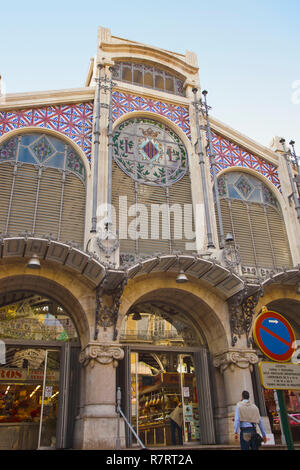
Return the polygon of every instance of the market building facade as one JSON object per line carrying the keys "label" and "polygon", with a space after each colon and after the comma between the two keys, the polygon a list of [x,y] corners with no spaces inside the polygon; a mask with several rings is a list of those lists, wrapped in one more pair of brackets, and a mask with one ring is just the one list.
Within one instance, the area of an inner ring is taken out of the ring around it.
{"label": "market building facade", "polygon": [[[172,445],[173,436],[169,415],[180,402],[183,408],[182,445],[234,443],[233,425],[234,409],[243,389],[247,389],[260,409],[268,434],[278,440],[278,419],[272,391],[263,390],[258,375],[258,362],[264,357],[252,340],[253,321],[264,308],[276,311],[289,320],[300,341],[299,299],[300,285],[299,198],[298,163],[293,146],[276,137],[268,149],[211,117],[206,92],[200,88],[197,56],[188,50],[184,55],[112,36],[110,30],[101,27],[98,32],[97,55],[91,60],[85,86],[79,89],[5,95],[0,96],[0,340],[0,449],[64,448],[89,449],[114,449],[119,438],[121,447],[136,445],[135,438],[122,418],[119,437],[116,401],[117,387],[122,391],[121,408],[143,443],[148,446]],[[300,413],[299,392],[286,392],[286,400],[291,416]],[[294,426],[295,439],[299,439],[299,426]]]}

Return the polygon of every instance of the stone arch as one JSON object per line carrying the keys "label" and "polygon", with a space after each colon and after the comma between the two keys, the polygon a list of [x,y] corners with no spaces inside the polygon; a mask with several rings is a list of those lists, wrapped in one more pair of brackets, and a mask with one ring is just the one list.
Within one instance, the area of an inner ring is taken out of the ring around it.
{"label": "stone arch", "polygon": [[90,321],[88,312],[91,302],[87,294],[80,293],[79,285],[75,287],[74,283],[66,278],[65,286],[63,283],[53,279],[51,275],[37,275],[14,273],[16,274],[9,274],[0,279],[0,294],[4,294],[20,291],[31,291],[39,294],[44,295],[60,304],[70,316],[76,328],[81,345],[85,345],[89,340]]}
{"label": "stone arch", "polygon": [[118,330],[120,327],[123,319],[128,312],[133,306],[141,301],[160,300],[174,305],[183,304],[182,310],[182,314],[187,316],[196,328],[200,337],[202,336],[205,344],[213,355],[228,348],[230,341],[230,327],[228,319],[228,309],[226,304],[222,298],[217,294],[213,288],[203,281],[197,281],[191,278],[188,283],[181,285],[176,283],[176,278],[173,274],[159,273],[151,274],[141,276],[134,280],[130,280],[123,293],[118,322]]}

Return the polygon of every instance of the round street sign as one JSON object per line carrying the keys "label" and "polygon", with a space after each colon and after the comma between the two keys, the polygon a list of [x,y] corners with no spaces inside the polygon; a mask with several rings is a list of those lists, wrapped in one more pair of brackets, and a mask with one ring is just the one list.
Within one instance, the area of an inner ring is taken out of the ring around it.
{"label": "round street sign", "polygon": [[296,339],[295,334],[290,324],[283,316],[276,312],[270,311],[265,311],[256,318],[253,329],[254,338],[261,351],[269,358],[278,362],[286,362],[290,360],[295,350]]}

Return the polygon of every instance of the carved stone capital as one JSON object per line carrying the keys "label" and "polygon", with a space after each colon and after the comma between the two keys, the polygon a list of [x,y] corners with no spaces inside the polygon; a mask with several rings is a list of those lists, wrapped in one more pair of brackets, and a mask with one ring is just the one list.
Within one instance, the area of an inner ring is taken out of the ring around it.
{"label": "carved stone capital", "polygon": [[94,367],[96,362],[103,365],[109,364],[113,362],[114,367],[117,367],[118,361],[123,359],[124,355],[124,352],[122,348],[116,345],[112,344],[89,344],[80,354],[79,361],[83,366],[87,366]]}
{"label": "carved stone capital", "polygon": [[214,357],[214,366],[220,369],[220,372],[223,374],[228,367],[233,371],[235,367],[243,369],[247,369],[248,368],[252,369],[253,364],[258,363],[258,357],[254,350],[229,350]]}

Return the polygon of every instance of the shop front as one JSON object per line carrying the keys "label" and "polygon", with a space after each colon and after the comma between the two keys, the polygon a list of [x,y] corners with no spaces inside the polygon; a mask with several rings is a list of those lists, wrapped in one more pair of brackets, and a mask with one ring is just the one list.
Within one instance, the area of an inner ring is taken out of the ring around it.
{"label": "shop front", "polygon": [[[151,307],[151,312],[141,312],[128,315],[123,323],[120,340],[123,344],[125,355],[124,360],[120,363],[119,380],[120,387],[124,390],[128,389],[130,393],[124,393],[122,404],[127,416],[140,439],[147,447],[153,446],[158,447],[201,443],[207,439],[207,424],[213,429],[213,417],[211,393],[209,377],[209,356],[206,348],[200,344],[192,326],[177,316],[176,320],[167,314],[167,307],[161,306]],[[128,431],[127,436],[127,445],[134,445],[136,440]]]}
{"label": "shop front", "polygon": [[71,319],[62,307],[49,298],[30,291],[23,292],[19,291],[1,295],[0,318],[0,336],[1,340],[0,355],[0,450],[23,450],[45,448],[62,448],[71,446],[78,391],[75,385],[79,380],[78,359],[80,349],[76,331]]}
{"label": "shop front", "polygon": [[[199,442],[200,438],[198,400],[193,353],[182,353],[175,350],[171,352],[154,353],[147,351],[131,352],[130,362],[131,366],[131,409],[132,423],[145,446],[158,445],[166,446],[183,444],[183,442]],[[176,408],[180,408],[178,423],[171,419]]]}

